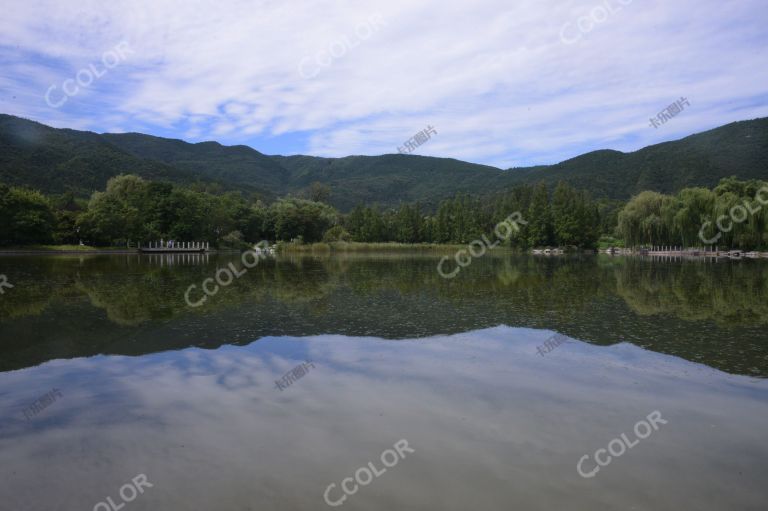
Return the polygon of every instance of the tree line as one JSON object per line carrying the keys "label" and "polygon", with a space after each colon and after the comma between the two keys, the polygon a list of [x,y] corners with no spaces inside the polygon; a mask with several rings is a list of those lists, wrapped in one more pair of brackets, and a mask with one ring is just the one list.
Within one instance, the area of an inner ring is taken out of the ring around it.
{"label": "tree line", "polygon": [[433,213],[424,214],[419,204],[405,205],[393,210],[381,210],[374,206],[357,206],[344,220],[351,240],[365,242],[381,242],[463,244],[491,234],[497,224],[515,212],[520,212],[526,224],[505,242],[510,246],[521,248],[548,246],[572,246],[582,248],[595,248],[600,235],[600,215],[598,205],[585,192],[576,190],[561,181],[551,195],[544,183],[535,186],[523,185],[517,186],[505,192],[483,197],[462,196],[441,201]]}
{"label": "tree line", "polygon": [[[713,189],[687,188],[672,196],[649,191],[640,193],[627,202],[592,199],[585,191],[575,189],[562,181],[551,192],[545,184],[519,186],[483,197],[461,195],[446,199],[429,208],[419,203],[384,209],[375,205],[359,205],[345,215],[325,202],[329,195],[326,185],[312,184],[303,197],[287,196],[267,204],[235,192],[215,194],[165,182],[149,181],[134,175],[123,175],[110,179],[104,191],[96,192],[87,200],[68,193],[49,197],[30,189],[0,185],[0,245],[15,246],[56,243],[101,246],[133,246],[162,238],[183,241],[210,241],[214,246],[238,248],[260,240],[313,242],[336,241],[461,244],[492,235],[495,225],[517,211],[527,223],[504,243],[520,249],[551,246],[594,249],[603,235],[628,245],[701,245],[701,236],[714,237],[720,230],[716,219],[748,201],[751,205],[765,181],[725,178]],[[719,236],[719,245],[758,249],[767,243],[768,212],[764,207]]]}
{"label": "tree line", "polygon": [[768,182],[757,180],[740,180],[734,177],[723,178],[712,190],[700,187],[686,188],[674,195],[670,195],[649,191],[642,192],[631,199],[618,215],[617,234],[629,245],[670,245],[687,247],[713,245],[746,249],[759,249],[768,247],[768,188]]}
{"label": "tree line", "polygon": [[81,242],[95,246],[124,246],[162,239],[186,241],[210,241],[216,246],[237,247],[260,240],[317,242],[324,241],[392,242],[411,243],[466,243],[493,232],[494,226],[514,212],[519,212],[528,224],[506,242],[518,247],[569,245],[587,248],[594,247],[600,234],[600,216],[597,205],[586,194],[561,183],[550,196],[546,185],[516,187],[506,192],[486,197],[459,196],[444,200],[430,211],[418,203],[385,209],[375,206],[360,205],[346,215],[324,202],[329,195],[322,185],[312,184],[304,197],[288,196],[267,204],[259,200],[247,200],[237,192],[214,194],[163,182],[148,181],[134,175],[122,175],[109,180],[104,191],[95,192],[88,201],[69,194],[45,196],[37,191],[0,185],[0,216],[4,221],[0,233],[0,245],[59,244],[75,244]]}

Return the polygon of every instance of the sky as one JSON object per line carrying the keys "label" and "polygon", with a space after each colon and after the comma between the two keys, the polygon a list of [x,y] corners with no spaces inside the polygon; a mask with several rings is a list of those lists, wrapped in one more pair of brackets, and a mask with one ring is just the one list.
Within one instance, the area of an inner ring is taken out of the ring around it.
{"label": "sky", "polygon": [[[226,145],[245,144],[267,154],[307,154],[319,156],[375,155],[399,152],[454,158],[504,168],[555,163],[598,148],[631,151],[738,121],[768,116],[768,2],[764,0],[416,0],[406,1],[184,0],[78,1],[0,0],[0,112],[28,118],[56,127],[106,132],[138,132],[196,142],[214,140]],[[405,146],[418,132],[429,128],[432,134],[421,146]],[[660,123],[658,116],[679,100],[682,111]]]}

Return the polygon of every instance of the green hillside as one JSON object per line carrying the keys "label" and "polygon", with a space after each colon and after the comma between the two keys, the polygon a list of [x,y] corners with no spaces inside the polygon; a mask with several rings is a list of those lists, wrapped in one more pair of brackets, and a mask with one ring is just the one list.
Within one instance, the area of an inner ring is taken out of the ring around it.
{"label": "green hillside", "polygon": [[96,190],[103,190],[109,178],[122,173],[134,173],[151,180],[166,180],[186,184],[205,179],[202,175],[197,175],[158,161],[138,158],[109,143],[103,136],[89,132],[51,128],[42,124],[6,115],[0,114],[0,181],[9,185],[24,185],[49,193],[72,191],[78,195],[85,196]]}
{"label": "green hillside", "polygon": [[378,156],[352,156],[341,158],[323,158],[304,156],[273,156],[275,160],[291,173],[290,188],[286,192],[301,190],[316,180],[329,185],[332,191],[331,202],[342,210],[348,210],[360,203],[393,205],[402,202],[408,203],[419,201],[428,206],[434,206],[441,199],[458,193],[484,194],[504,183],[506,173],[497,168],[469,163],[453,159],[394,154]]}
{"label": "green hillside", "polygon": [[103,137],[117,147],[139,158],[146,158],[162,162],[189,173],[201,175],[224,184],[226,188],[234,187],[251,191],[256,190],[269,197],[288,188],[287,174],[283,168],[271,158],[247,146],[223,146],[216,142],[205,142],[194,144],[175,139],[170,139],[135,133],[126,134],[104,134]]}
{"label": "green hillside", "polygon": [[693,186],[714,187],[722,177],[736,176],[742,179],[765,179],[768,175],[768,118],[733,123],[676,141],[653,145],[631,153],[605,150],[588,153],[555,165],[533,169],[515,169],[516,182],[529,183],[543,181],[553,185],[562,179],[577,187],[590,190],[594,196],[618,199],[625,199],[644,190],[650,190],[666,193],[674,193],[683,188]]}
{"label": "green hillside", "polygon": [[457,193],[488,194],[519,184],[547,183],[552,189],[561,179],[576,188],[588,190],[595,198],[626,199],[644,190],[674,193],[685,187],[697,186],[714,187],[721,177],[734,176],[743,179],[768,178],[768,118],[737,122],[676,141],[653,145],[632,153],[609,150],[594,151],[554,165],[504,170],[452,159],[398,154],[328,158],[305,156],[268,156],[246,146],[224,146],[215,142],[191,143],[135,133],[101,135],[89,132],[51,128],[35,122],[0,114],[0,181],[12,185],[26,185],[48,193],[71,191],[82,197],[103,188],[109,178],[124,173],[136,174],[151,180],[165,180],[184,185],[195,185],[214,191],[239,190],[268,200],[288,194],[299,194],[315,181],[327,184],[331,187],[331,204],[346,212],[359,203],[376,203],[387,206],[418,201],[429,207]]}

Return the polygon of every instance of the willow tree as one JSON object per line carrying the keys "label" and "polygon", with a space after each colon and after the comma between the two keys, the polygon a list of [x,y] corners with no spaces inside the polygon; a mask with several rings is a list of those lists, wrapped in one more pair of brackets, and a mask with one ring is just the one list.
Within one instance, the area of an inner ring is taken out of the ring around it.
{"label": "willow tree", "polygon": [[640,244],[660,244],[669,243],[672,237],[666,219],[674,208],[674,198],[657,192],[644,191],[632,198],[618,215],[618,232],[627,245]]}

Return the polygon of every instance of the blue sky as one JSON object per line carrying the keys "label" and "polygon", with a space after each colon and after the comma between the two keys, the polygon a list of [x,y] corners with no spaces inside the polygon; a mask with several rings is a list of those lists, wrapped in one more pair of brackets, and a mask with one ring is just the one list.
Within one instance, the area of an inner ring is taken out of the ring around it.
{"label": "blue sky", "polygon": [[[227,145],[245,144],[267,154],[308,154],[326,156],[393,153],[417,132],[431,124],[438,134],[416,150],[416,154],[450,157],[504,168],[557,162],[591,150],[608,148],[626,151],[706,130],[734,121],[768,116],[768,6],[764,0],[666,0],[549,0],[300,1],[83,1],[75,3],[26,0],[6,3],[0,26],[0,112],[21,116],[54,126],[105,132],[134,131],[195,142],[213,139]],[[683,96],[691,105],[656,129],[649,119]]]}

